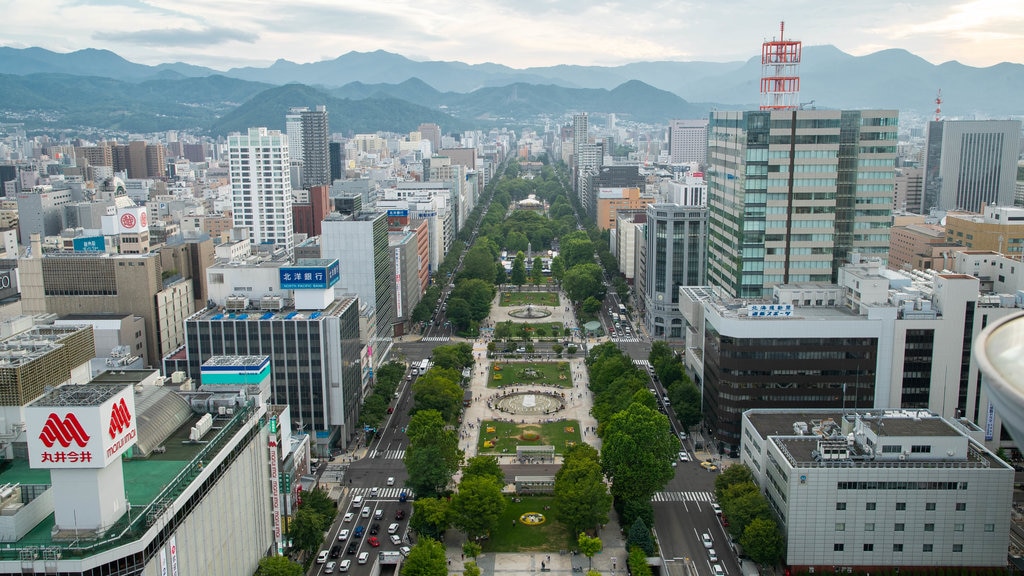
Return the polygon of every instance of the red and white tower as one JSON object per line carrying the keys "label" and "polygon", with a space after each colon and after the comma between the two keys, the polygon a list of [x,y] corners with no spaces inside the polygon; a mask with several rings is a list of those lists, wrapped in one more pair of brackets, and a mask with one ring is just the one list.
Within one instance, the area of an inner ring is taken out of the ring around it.
{"label": "red and white tower", "polygon": [[765,41],[762,45],[762,73],[760,89],[761,95],[760,110],[798,110],[799,102],[800,78],[798,74],[802,51],[802,41],[783,40],[784,22],[781,22],[779,40]]}

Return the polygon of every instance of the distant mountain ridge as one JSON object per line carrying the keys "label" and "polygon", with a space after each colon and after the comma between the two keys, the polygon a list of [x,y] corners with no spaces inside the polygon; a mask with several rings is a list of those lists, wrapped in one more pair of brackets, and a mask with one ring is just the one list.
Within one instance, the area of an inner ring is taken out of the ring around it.
{"label": "distant mountain ridge", "polygon": [[[267,67],[235,68],[221,72],[208,68],[179,63],[150,66],[133,63],[110,51],[93,49],[61,54],[39,48],[0,48],[0,74],[24,75],[42,73],[57,73],[114,78],[128,82],[217,75],[277,85],[297,83],[322,86],[329,91],[357,81],[369,85],[387,84],[399,85],[415,77],[439,92],[469,93],[479,89],[528,84],[610,90],[635,79],[691,102],[710,102],[733,107],[754,107],[759,99],[758,84],[761,71],[757,56],[744,62],[640,62],[611,67],[567,65],[518,69],[491,63],[472,65],[460,62],[416,61],[387,51],[350,52],[331,60],[302,64],[280,60]],[[906,51],[894,48],[858,57],[843,52],[832,46],[806,46],[803,52],[801,100],[825,108],[892,108],[930,114],[937,90],[942,89],[945,115],[1024,115],[1024,101],[1017,96],[1024,90],[1024,64],[1004,63],[980,69],[951,61],[936,66]]]}

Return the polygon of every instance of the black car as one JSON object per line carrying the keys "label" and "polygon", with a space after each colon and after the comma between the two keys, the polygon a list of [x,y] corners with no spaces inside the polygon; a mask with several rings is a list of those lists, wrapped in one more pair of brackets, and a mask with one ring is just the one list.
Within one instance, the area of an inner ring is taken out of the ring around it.
{"label": "black car", "polygon": [[358,547],[358,543],[353,542],[349,544],[349,545],[346,552],[348,555],[355,555],[357,551]]}
{"label": "black car", "polygon": [[379,531],[379,523],[373,523],[370,528],[370,534],[373,535],[377,535]]}
{"label": "black car", "polygon": [[395,518],[396,520],[400,520],[404,519],[405,513],[404,509],[399,509],[396,511]]}
{"label": "black car", "polygon": [[331,548],[330,553],[330,557],[332,558],[336,558],[340,555],[341,551],[341,546],[339,545],[335,545]]}

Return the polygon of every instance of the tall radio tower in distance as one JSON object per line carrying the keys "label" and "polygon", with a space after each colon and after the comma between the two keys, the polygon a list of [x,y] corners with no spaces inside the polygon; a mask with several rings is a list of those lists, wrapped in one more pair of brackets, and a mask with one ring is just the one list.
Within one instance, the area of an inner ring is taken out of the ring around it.
{"label": "tall radio tower in distance", "polygon": [[784,40],[784,22],[780,22],[780,32],[778,40],[765,41],[762,45],[762,76],[760,85],[761,99],[760,110],[796,110],[799,106],[799,95],[800,85],[799,68],[802,52],[802,41]]}
{"label": "tall radio tower in distance", "polygon": [[936,106],[935,113],[935,117],[934,119],[937,123],[941,118],[941,105],[943,101],[941,95],[941,89],[939,89],[935,101]]}

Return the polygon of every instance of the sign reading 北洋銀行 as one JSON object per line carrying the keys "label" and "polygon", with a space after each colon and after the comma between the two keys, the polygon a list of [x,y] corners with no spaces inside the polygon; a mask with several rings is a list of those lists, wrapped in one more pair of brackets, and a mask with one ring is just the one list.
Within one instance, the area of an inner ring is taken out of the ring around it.
{"label": "sign reading \u5317\u6d0b\u9280\u884c", "polygon": [[339,263],[337,259],[320,264],[313,264],[311,260],[300,260],[296,266],[290,266],[282,267],[279,272],[280,286],[282,290],[297,289],[325,289],[334,286],[340,278],[340,268]]}

